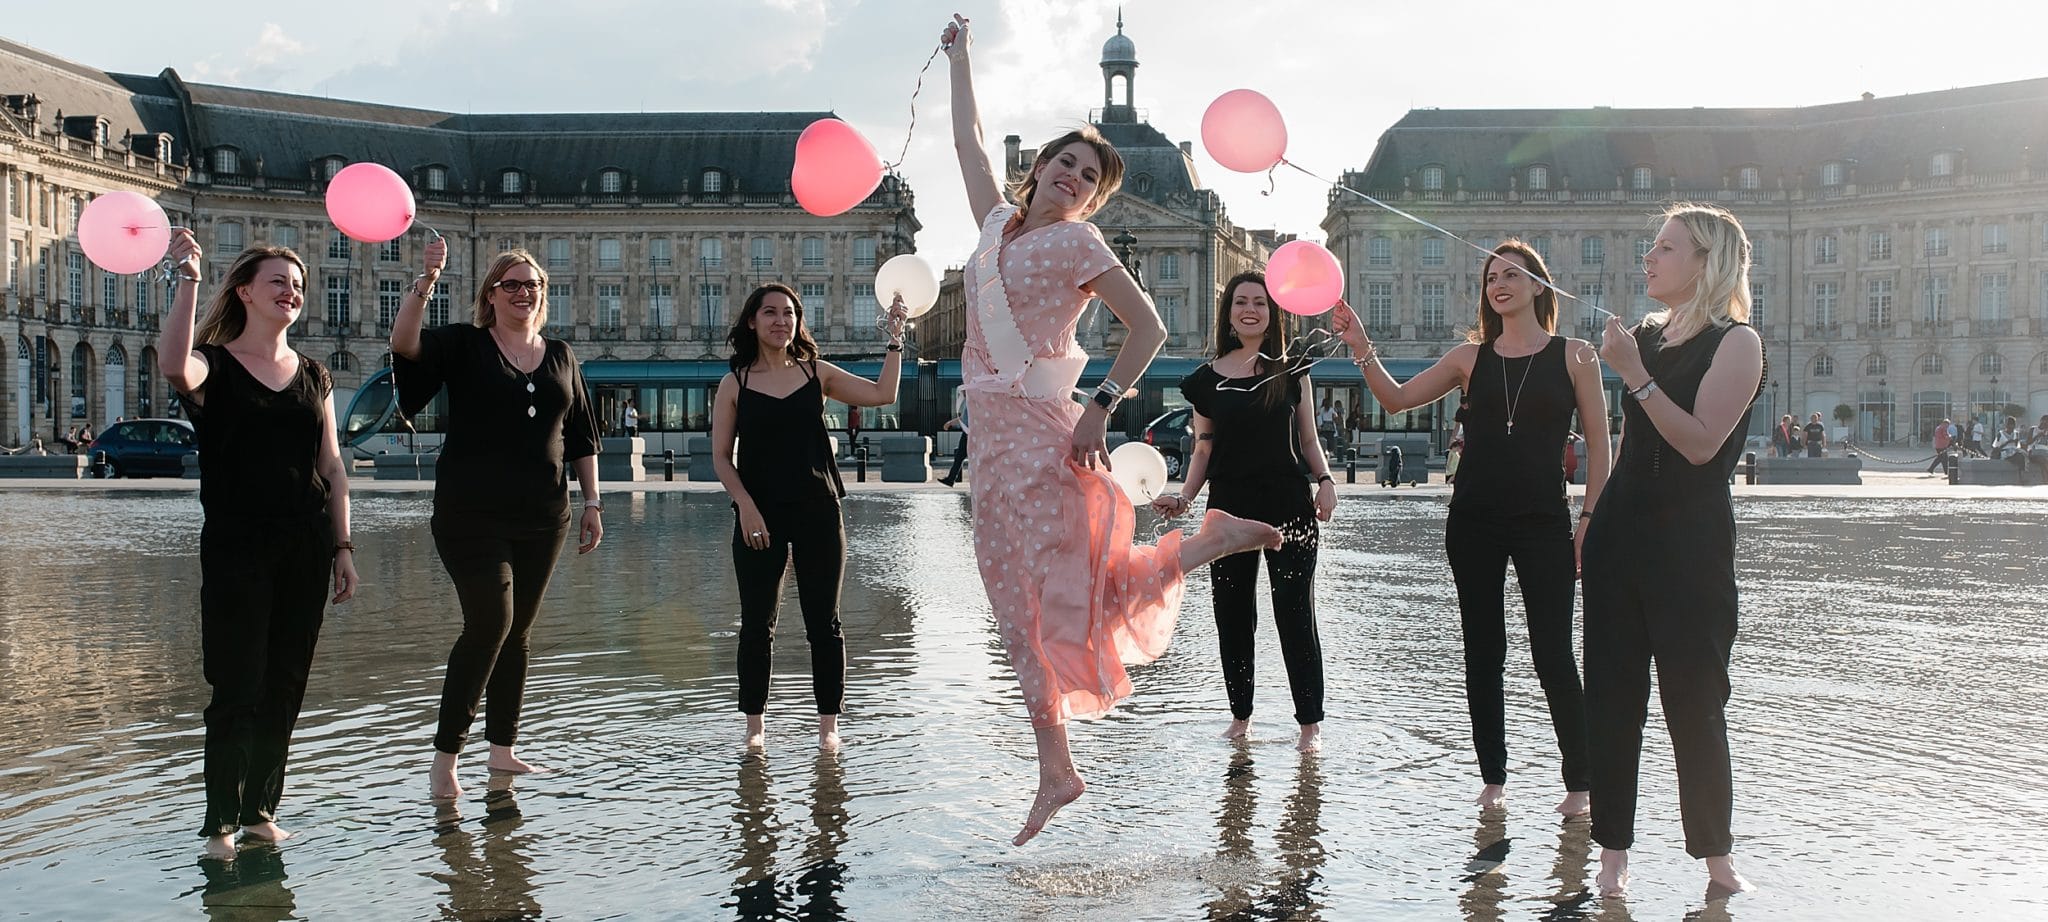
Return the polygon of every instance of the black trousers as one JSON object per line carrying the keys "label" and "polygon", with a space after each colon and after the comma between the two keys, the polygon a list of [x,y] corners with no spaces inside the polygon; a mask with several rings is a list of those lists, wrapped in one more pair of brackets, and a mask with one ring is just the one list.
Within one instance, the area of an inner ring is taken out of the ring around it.
{"label": "black trousers", "polygon": [[436,548],[456,590],[463,616],[463,627],[449,655],[434,745],[442,753],[461,753],[487,691],[489,700],[485,733],[488,743],[510,747],[516,742],[530,651],[529,636],[568,531],[567,519],[553,528],[504,529],[496,523],[453,521],[436,514],[431,524]]}
{"label": "black trousers", "polygon": [[949,481],[957,481],[960,477],[961,471],[967,456],[967,435],[963,432],[953,456],[950,469],[945,479]]}
{"label": "black trousers", "polygon": [[759,551],[746,546],[736,516],[731,548],[742,610],[738,649],[739,709],[750,716],[764,713],[772,665],[773,641],[785,573],[793,567],[811,655],[813,687],[817,714],[838,715],[843,706],[846,663],[844,640],[838,615],[846,553],[844,526],[838,499],[827,497],[758,505],[770,535],[770,546]]}
{"label": "black trousers", "polygon": [[[1732,567],[1733,521],[1699,522],[1685,530],[1683,554],[1667,553],[1654,538],[1617,528],[1612,536],[1599,533],[1604,523],[1596,519],[1584,552],[1585,673],[1592,762],[1592,838],[1605,848],[1626,849],[1633,845],[1640,756],[1654,663],[1659,696],[1672,742],[1687,853],[1698,859],[1726,855],[1732,850],[1732,782],[1725,710],[1730,693],[1728,666],[1737,628],[1737,599]],[[1601,518],[1621,509],[1603,497]]]}
{"label": "black trousers", "polygon": [[1466,694],[1475,750],[1485,784],[1505,784],[1507,756],[1505,735],[1504,674],[1507,650],[1505,600],[1506,564],[1512,559],[1522,592],[1532,659],[1546,698],[1561,757],[1561,777],[1568,792],[1590,789],[1584,695],[1573,651],[1573,600],[1576,565],[1569,515],[1508,516],[1462,513],[1453,507],[1446,524],[1446,549],[1458,594],[1464,647]]}
{"label": "black trousers", "polygon": [[[1288,537],[1280,549],[1242,552],[1217,559],[1210,567],[1216,626],[1226,689],[1234,717],[1246,721],[1253,714],[1257,576],[1260,557],[1264,557],[1275,621],[1298,724],[1317,724],[1324,719],[1324,679],[1314,601],[1314,579],[1319,541],[1317,522],[1312,511],[1274,524]],[[1212,506],[1249,518],[1268,519],[1217,501],[1212,488]]]}
{"label": "black trousers", "polygon": [[325,513],[279,520],[207,520],[201,531],[201,601],[203,668],[213,694],[204,712],[205,732],[204,770],[208,809],[201,836],[228,835],[241,826],[273,821],[282,791],[290,737],[302,705],[317,639],[323,621],[334,551],[331,520]]}

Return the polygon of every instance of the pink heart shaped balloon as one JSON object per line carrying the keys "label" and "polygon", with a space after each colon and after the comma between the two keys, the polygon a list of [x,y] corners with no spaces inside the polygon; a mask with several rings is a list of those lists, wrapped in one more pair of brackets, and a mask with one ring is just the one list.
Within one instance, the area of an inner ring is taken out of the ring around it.
{"label": "pink heart shaped balloon", "polygon": [[93,264],[109,272],[124,274],[141,273],[161,261],[167,252],[170,236],[169,222],[164,211],[154,200],[133,191],[118,191],[97,196],[83,210],[78,221],[77,232],[81,248]]}
{"label": "pink heart shaped balloon", "polygon": [[344,167],[329,181],[325,203],[330,220],[347,236],[363,243],[380,243],[397,238],[410,229],[415,217],[415,202],[411,189],[397,173],[379,164],[360,162]]}
{"label": "pink heart shaped balloon", "polygon": [[828,118],[815,121],[803,131],[797,142],[791,177],[792,192],[802,207],[814,216],[829,217],[843,213],[860,204],[878,186],[883,174],[883,166],[874,148],[853,128],[843,121]]}
{"label": "pink heart shaped balloon", "polygon": [[1266,266],[1267,291],[1273,301],[1288,312],[1302,316],[1316,315],[1326,312],[1341,298],[1344,286],[1343,272],[1334,255],[1320,244],[1304,240],[1295,240],[1284,244],[1275,251]]}

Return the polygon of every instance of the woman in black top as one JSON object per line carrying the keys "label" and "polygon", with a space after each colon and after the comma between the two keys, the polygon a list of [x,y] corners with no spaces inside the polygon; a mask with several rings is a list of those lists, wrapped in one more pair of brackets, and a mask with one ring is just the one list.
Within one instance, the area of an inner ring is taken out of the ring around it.
{"label": "woman in black top", "polygon": [[745,743],[748,748],[765,747],[764,715],[772,662],[772,644],[784,574],[793,564],[810,649],[820,748],[831,752],[839,747],[837,720],[844,698],[845,653],[838,613],[846,543],[839,501],[844,493],[822,415],[827,397],[857,408],[895,403],[901,372],[903,322],[907,312],[899,298],[891,307],[889,337],[879,382],[865,379],[818,359],[818,348],[803,323],[803,306],[794,288],[769,282],[750,293],[727,338],[735,353],[713,399],[713,466],[736,512],[732,549],[741,605],[741,628],[738,647],[739,705],[747,720]]}
{"label": "woman in black top", "polygon": [[290,249],[255,247],[237,257],[195,337],[193,325],[202,252],[188,231],[176,230],[171,251],[179,282],[159,345],[159,368],[185,407],[198,436],[204,523],[200,540],[203,670],[214,692],[205,712],[206,856],[221,861],[236,857],[236,828],[252,839],[276,842],[289,836],[275,824],[290,736],[302,704],[332,575],[335,603],[349,600],[357,583],[350,532],[347,477],[338,450],[330,377],[324,367],[288,347],[285,333],[304,305],[304,265]]}
{"label": "woman in black top", "polygon": [[[1513,559],[1524,602],[1532,657],[1550,712],[1566,795],[1555,809],[1568,817],[1587,813],[1590,787],[1583,693],[1572,647],[1575,542],[1583,540],[1585,520],[1599,502],[1609,471],[1606,406],[1597,363],[1589,343],[1556,335],[1557,297],[1539,253],[1516,239],[1495,247],[1485,266],[1476,326],[1464,343],[1406,384],[1397,384],[1379,363],[1372,344],[1348,306],[1340,304],[1332,327],[1351,345],[1370,390],[1388,413],[1433,402],[1454,387],[1463,388],[1463,446],[1446,524],[1445,545],[1458,593],[1464,646],[1468,711],[1484,787],[1475,802],[1486,809],[1504,805],[1507,762],[1503,676],[1507,649],[1504,586],[1507,562]],[[1586,495],[1576,530],[1569,509],[1562,460],[1574,413],[1589,431]]]}
{"label": "woman in black top", "polygon": [[[1335,507],[1335,489],[1322,448],[1307,363],[1290,361],[1279,308],[1269,299],[1262,272],[1238,273],[1224,288],[1218,304],[1214,358],[1181,381],[1182,392],[1193,408],[1194,447],[1181,492],[1162,494],[1152,505],[1165,516],[1184,513],[1207,483],[1211,508],[1276,526],[1285,538],[1279,548],[1264,550],[1276,624],[1300,730],[1296,748],[1303,753],[1319,751],[1324,692],[1322,663],[1314,609],[1313,584],[1319,541],[1318,521],[1328,521]],[[1234,740],[1246,738],[1253,709],[1255,597],[1259,551],[1247,551],[1216,559],[1210,567],[1217,630],[1226,688],[1234,718],[1223,735]]]}
{"label": "woman in black top", "polygon": [[1605,498],[1586,535],[1584,559],[1587,706],[1593,762],[1592,836],[1603,848],[1598,885],[1604,897],[1624,893],[1633,836],[1640,753],[1653,662],[1679,780],[1679,798],[1688,854],[1706,860],[1712,893],[1751,889],[1731,863],[1732,784],[1724,708],[1730,692],[1728,665],[1737,625],[1737,587],[1734,574],[1735,533],[1729,483],[1765,369],[1760,338],[1748,324],[1750,244],[1735,217],[1714,205],[1674,204],[1643,263],[1649,296],[1669,307],[1628,331],[1610,318],[1600,352],[1624,383],[1622,450]]}
{"label": "woman in black top", "polygon": [[436,548],[456,588],[465,623],[449,657],[440,709],[430,790],[437,799],[459,796],[455,765],[487,689],[486,733],[491,771],[525,773],[535,769],[514,754],[529,653],[529,635],[569,526],[568,472],[572,466],[582,489],[578,553],[594,550],[603,534],[596,464],[596,422],[577,360],[567,343],[541,337],[547,311],[547,275],[534,258],[521,249],[499,254],[491,264],[474,303],[474,322],[421,330],[425,302],[446,260],[446,242],[437,237],[426,247],[426,270],[402,299],[391,339],[402,410],[417,413],[444,384],[448,392],[447,435],[437,462],[433,530]]}

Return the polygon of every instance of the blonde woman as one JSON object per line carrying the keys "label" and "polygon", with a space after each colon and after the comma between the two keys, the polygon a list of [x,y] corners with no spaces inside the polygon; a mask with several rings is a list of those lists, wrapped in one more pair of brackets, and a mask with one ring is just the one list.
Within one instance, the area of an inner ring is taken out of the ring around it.
{"label": "blonde woman", "polygon": [[349,600],[357,583],[350,532],[348,483],[338,450],[330,375],[320,364],[289,347],[285,333],[303,309],[305,268],[297,254],[277,246],[245,250],[232,265],[195,336],[194,321],[202,252],[189,231],[176,230],[171,250],[179,282],[161,339],[159,367],[192,421],[201,451],[201,616],[204,674],[214,691],[205,712],[206,858],[231,861],[237,854],[235,834],[270,843],[289,837],[276,823],[291,733],[302,704],[332,575],[335,603]]}
{"label": "blonde woman", "polygon": [[1592,769],[1592,836],[1603,848],[1598,884],[1603,896],[1620,896],[1627,887],[1628,850],[1632,847],[1641,744],[1654,664],[1677,770],[1687,852],[1707,863],[1711,891],[1723,894],[1752,889],[1731,862],[1732,786],[1724,707],[1729,694],[1728,663],[1737,627],[1737,586],[1734,573],[1735,531],[1728,485],[1765,369],[1761,340],[1748,324],[1750,244],[1735,216],[1712,205],[1678,204],[1671,207],[1643,265],[1649,295],[1667,307],[1629,331],[1610,317],[1600,353],[1627,389],[1620,455],[1584,539],[1583,566],[1586,694]]}
{"label": "blonde woman", "polygon": [[488,765],[493,772],[526,773],[536,769],[514,754],[528,661],[530,631],[573,517],[566,485],[572,468],[582,488],[578,553],[593,551],[603,535],[596,466],[597,424],[576,357],[566,342],[545,339],[547,275],[531,254],[519,249],[500,254],[490,263],[475,300],[473,322],[422,330],[423,308],[446,260],[446,243],[438,238],[427,246],[425,271],[404,296],[390,337],[402,408],[414,413],[445,385],[448,393],[447,437],[437,461],[433,531],[437,551],[456,588],[464,624],[448,660],[429,786],[436,799],[460,796],[455,764],[487,691],[486,738],[490,745]]}

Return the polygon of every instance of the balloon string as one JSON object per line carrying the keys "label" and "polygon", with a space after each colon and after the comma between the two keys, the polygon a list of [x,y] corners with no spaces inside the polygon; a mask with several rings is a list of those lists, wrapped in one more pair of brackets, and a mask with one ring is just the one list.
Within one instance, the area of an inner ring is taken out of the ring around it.
{"label": "balloon string", "polygon": [[1287,356],[1270,356],[1261,351],[1254,354],[1258,359],[1275,363],[1285,363],[1280,370],[1249,385],[1241,385],[1219,382],[1214,388],[1219,391],[1253,392],[1270,381],[1289,375],[1305,374],[1316,365],[1335,356],[1335,349],[1318,356],[1317,350],[1329,344],[1341,342],[1329,330],[1322,328],[1313,328],[1303,335],[1302,354],[1298,359]]}
{"label": "balloon string", "polygon": [[913,137],[916,120],[916,100],[921,91],[923,82],[927,73],[939,54],[947,46],[941,45],[933,50],[918,75],[915,86],[910,98],[910,117],[905,140],[898,160],[893,163],[884,164],[884,170],[893,171],[902,165],[907,158],[907,153]]}
{"label": "balloon string", "polygon": [[[1273,168],[1284,165],[1340,191],[1352,194],[1371,204],[1397,216],[1432,230],[1475,250],[1489,259],[1497,255],[1494,251],[1471,241],[1440,226],[1347,185],[1330,181],[1290,161],[1282,159]],[[1563,297],[1607,316],[1619,318],[1615,313],[1585,300],[1545,279],[1532,274],[1528,276],[1540,285]]]}

